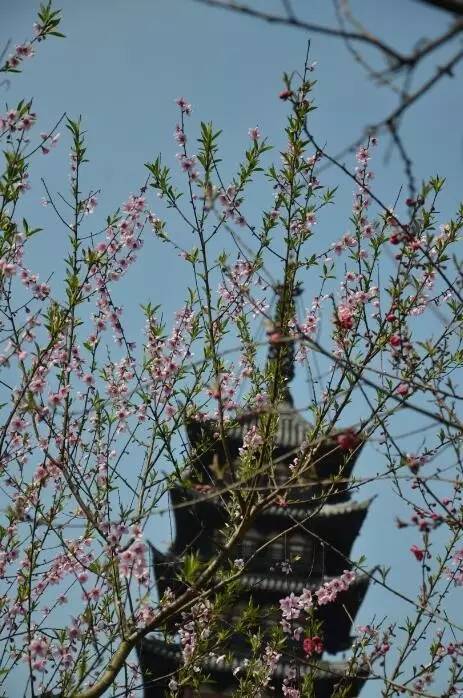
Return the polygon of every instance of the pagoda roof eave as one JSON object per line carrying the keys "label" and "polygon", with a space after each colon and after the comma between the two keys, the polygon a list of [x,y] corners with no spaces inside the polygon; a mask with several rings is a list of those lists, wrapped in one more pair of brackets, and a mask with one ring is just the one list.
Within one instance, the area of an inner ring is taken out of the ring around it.
{"label": "pagoda roof eave", "polygon": [[263,514],[275,516],[290,517],[300,520],[314,517],[325,518],[336,516],[342,516],[348,514],[366,512],[375,497],[372,497],[359,502],[355,501],[349,501],[332,504],[322,504],[317,508],[309,503],[305,508],[291,505],[285,506],[272,505],[263,511]]}
{"label": "pagoda roof eave", "polygon": [[[147,636],[142,640],[143,653],[148,652],[152,655],[174,662],[181,662],[181,647],[177,644],[167,644],[157,637]],[[316,663],[316,678],[325,680],[331,678],[335,680],[345,676],[349,668],[349,661],[331,661],[321,660]],[[243,656],[240,654],[229,661],[218,657],[205,656],[200,663],[204,669],[217,674],[221,673],[227,674],[242,665]],[[279,661],[272,676],[280,679],[288,675],[291,666],[290,662]],[[313,669],[313,664],[301,659],[300,672],[304,675]],[[364,682],[367,672],[352,677],[353,680]]]}
{"label": "pagoda roof eave", "polygon": [[[359,502],[354,500],[345,501],[332,504],[326,503],[314,506],[309,500],[305,507],[293,505],[282,506],[280,505],[271,505],[262,511],[262,515],[266,514],[306,518],[312,514],[318,517],[340,516],[346,514],[368,510],[369,507],[376,497],[376,495]],[[175,515],[176,509],[187,509],[194,506],[202,505],[211,506],[211,505],[220,507],[220,503],[217,499],[218,495],[214,492],[214,488],[203,492],[183,486],[174,486],[171,491],[183,492],[186,497],[180,505],[174,504],[173,510]],[[174,498],[180,500],[180,498],[174,496]]]}
{"label": "pagoda roof eave", "polygon": [[[301,593],[304,589],[308,589],[312,591],[320,587],[320,582],[314,583],[301,578],[297,579],[294,575],[282,576],[275,576],[267,577],[254,573],[244,574],[239,578],[238,582],[242,587],[254,589],[288,594],[293,593]],[[367,574],[358,574],[355,578],[349,588],[356,587],[367,587],[371,577]],[[329,582],[338,577],[325,577],[325,582]]]}
{"label": "pagoda roof eave", "polygon": [[[312,424],[301,415],[301,410],[296,409],[286,401],[282,401],[272,412],[279,417],[275,433],[273,437],[276,448],[291,449],[298,449],[306,439],[308,431],[312,428]],[[246,432],[253,426],[258,425],[260,417],[273,413],[268,409],[261,409],[249,410],[238,413],[230,426],[226,427],[226,438],[237,443],[241,443]],[[211,418],[203,421],[191,420],[186,421],[186,431],[191,444],[195,445],[201,434],[207,433],[211,434],[217,430],[217,419]],[[328,433],[321,437],[322,442],[333,442],[337,435],[350,431],[352,427],[334,428]],[[364,445],[362,440],[352,453],[354,462]]]}

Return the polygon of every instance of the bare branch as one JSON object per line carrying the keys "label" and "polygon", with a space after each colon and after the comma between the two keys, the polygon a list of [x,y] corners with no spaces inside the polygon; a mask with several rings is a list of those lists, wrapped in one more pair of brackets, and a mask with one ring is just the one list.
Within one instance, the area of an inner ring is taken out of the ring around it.
{"label": "bare branch", "polygon": [[327,26],[311,23],[285,16],[277,15],[256,10],[244,5],[236,3],[230,4],[224,0],[195,0],[195,2],[232,11],[237,12],[274,24],[281,24],[294,27],[305,31],[309,31],[336,38],[340,38],[358,42],[368,44],[374,47],[398,64],[403,64],[406,60],[403,55],[376,37],[370,34],[367,35],[357,32],[344,31]]}
{"label": "bare branch", "polygon": [[[359,138],[337,154],[334,159],[338,161],[350,153],[354,152],[365,140],[365,138],[372,134],[377,134],[386,129],[397,136],[397,122],[412,105],[431,90],[444,76],[453,77],[453,70],[463,57],[463,49],[460,49],[445,65],[437,67],[435,74],[421,85],[415,92],[410,95],[406,95],[401,102],[388,116],[374,124],[367,126]],[[400,153],[402,158],[404,153]],[[322,167],[321,170],[326,169]]]}

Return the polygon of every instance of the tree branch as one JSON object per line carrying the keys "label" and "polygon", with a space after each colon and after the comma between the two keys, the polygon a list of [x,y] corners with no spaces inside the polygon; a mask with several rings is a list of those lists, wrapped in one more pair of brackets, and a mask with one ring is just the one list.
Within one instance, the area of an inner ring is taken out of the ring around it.
{"label": "tree branch", "polygon": [[[445,76],[453,77],[453,70],[463,57],[463,49],[461,49],[444,66],[438,66],[434,75],[412,94],[404,97],[400,104],[390,114],[380,121],[365,128],[360,138],[345,148],[334,157],[334,160],[338,161],[348,154],[354,152],[356,148],[360,146],[369,135],[376,134],[386,129],[392,133],[397,134],[397,121],[411,106],[428,92],[439,81]],[[326,166],[320,168],[320,172],[326,169]]]}
{"label": "tree branch", "polygon": [[420,2],[451,13],[463,16],[463,0],[419,0]]}
{"label": "tree branch", "polygon": [[235,12],[237,12],[274,24],[281,24],[294,27],[305,31],[309,31],[332,37],[346,39],[371,45],[383,53],[398,64],[402,64],[406,63],[406,58],[400,53],[373,35],[341,30],[324,25],[320,25],[299,20],[292,17],[277,15],[256,10],[244,5],[236,3],[230,4],[224,0],[195,0],[195,2]]}

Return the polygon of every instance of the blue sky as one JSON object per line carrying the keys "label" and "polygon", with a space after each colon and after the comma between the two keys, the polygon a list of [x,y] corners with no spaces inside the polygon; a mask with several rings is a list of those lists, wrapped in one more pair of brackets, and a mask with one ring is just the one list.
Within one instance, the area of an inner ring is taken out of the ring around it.
{"label": "blue sky", "polygon": [[[390,92],[372,86],[341,42],[207,8],[189,0],[79,0],[64,0],[57,6],[62,7],[64,40],[51,40],[38,47],[37,54],[0,94],[2,100],[13,105],[21,97],[33,97],[41,131],[49,129],[65,110],[72,118],[81,115],[87,134],[89,164],[85,185],[102,191],[94,217],[95,227],[141,185],[146,175],[144,163],[163,151],[166,162],[174,166],[176,147],[172,136],[177,119],[176,96],[185,95],[193,106],[190,128],[196,129],[200,120],[210,121],[223,130],[220,149],[225,173],[232,174],[248,141],[247,130],[255,124],[277,146],[282,144],[286,106],[278,100],[282,72],[302,68],[307,39],[311,38],[311,59],[317,62],[315,97],[318,108],[312,119],[313,134],[333,154],[358,137],[366,123],[375,122],[396,105]],[[447,177],[447,185],[439,203],[443,222],[452,215],[462,195],[463,145],[461,123],[463,97],[460,67],[452,80],[446,78],[405,116],[402,133],[413,158],[418,181],[437,173]],[[357,555],[366,554],[371,564],[393,565],[392,580],[398,586],[409,589],[414,562],[406,556],[408,532],[396,534],[391,523],[398,507],[389,485],[375,483],[358,495],[378,494],[355,550]],[[51,191],[64,190],[67,184],[67,145],[64,141],[52,154],[39,160],[32,169],[32,188],[25,199],[24,213],[45,231],[34,247],[34,268],[40,268],[42,277],[59,268],[67,236],[48,208],[38,205],[43,193],[39,177],[44,177]],[[120,302],[128,308],[143,302],[162,303],[167,318],[182,304],[185,288],[183,264],[152,241],[145,246],[136,271],[129,274],[122,287]],[[365,22],[399,49],[406,49],[423,36],[433,36],[446,28],[447,16],[411,0],[392,0],[385,2],[358,3]],[[37,4],[32,0],[14,2],[0,0],[0,47],[10,38],[19,43],[29,36]],[[326,183],[340,185],[336,208],[317,232],[324,245],[344,233],[349,214],[353,184],[331,170],[323,177]],[[384,143],[372,167],[376,171],[375,190],[387,205],[392,203],[406,180],[395,152],[387,166],[383,161]],[[370,590],[358,620],[366,623],[374,612],[400,617],[405,610],[379,588]],[[311,18],[325,24],[331,20],[331,3],[320,0],[310,3]],[[357,472],[370,476],[377,470],[374,449],[369,447],[363,452]],[[167,539],[168,526],[155,522],[151,534],[157,542]],[[142,315],[134,310],[129,324],[135,338],[142,328]],[[248,208],[249,217],[256,216],[264,202],[260,192]],[[280,3],[271,0],[252,3],[257,8],[279,9]],[[293,6],[308,18],[307,3],[299,0]],[[424,66],[433,70],[446,53],[434,57]],[[304,404],[304,384],[295,389],[296,400]],[[365,698],[377,695],[375,686],[367,686],[361,695]],[[415,428],[417,421],[412,415],[406,428]],[[157,200],[152,196],[152,209],[156,211]],[[182,236],[181,226],[174,231]]]}

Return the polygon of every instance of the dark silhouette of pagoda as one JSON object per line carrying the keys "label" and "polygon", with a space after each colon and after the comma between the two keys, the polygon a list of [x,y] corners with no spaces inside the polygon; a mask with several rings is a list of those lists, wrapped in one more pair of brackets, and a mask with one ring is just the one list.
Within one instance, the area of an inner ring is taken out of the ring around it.
{"label": "dark silhouette of pagoda", "polygon": [[[362,445],[361,441],[348,453],[340,448],[334,431],[322,439],[309,470],[300,486],[289,491],[287,501],[272,504],[257,516],[232,557],[248,562],[239,581],[239,594],[229,619],[245,606],[249,599],[262,610],[278,609],[279,599],[292,593],[300,594],[305,587],[315,591],[324,583],[350,569],[349,556],[367,513],[370,501],[355,502],[350,500],[349,479]],[[175,518],[175,538],[167,554],[151,547],[159,598],[168,590],[184,591],[179,574],[184,553],[195,553],[203,562],[211,559],[219,550],[220,536],[225,520],[219,497],[204,496],[209,486],[220,477],[227,478],[218,469],[218,464],[226,462],[226,455],[237,462],[244,435],[254,425],[258,425],[262,413],[249,411],[239,416],[227,432],[227,455],[213,435],[217,428],[214,422],[187,421],[186,428],[189,442],[196,455],[196,465],[189,471],[189,487],[176,486],[171,489],[170,496]],[[273,457],[277,482],[288,478],[288,466],[307,437],[310,425],[294,407],[288,384],[294,375],[294,346],[292,342],[273,342],[268,360],[278,360],[285,382],[278,408]],[[333,602],[317,609],[317,620],[321,620],[325,652],[333,656],[352,648],[351,626],[368,588],[368,575],[357,575],[353,584]],[[169,644],[155,636],[147,636],[138,651],[144,682],[144,698],[165,698],[170,677],[183,662],[180,644]],[[209,680],[200,690],[184,689],[184,698],[203,696],[215,697],[231,695],[239,683],[233,672],[250,652],[243,638],[233,636],[229,646],[231,661],[209,655],[200,663]],[[344,682],[349,659],[326,659],[322,656],[317,662],[315,687],[309,698],[328,698],[342,681],[344,691],[342,697],[357,696],[367,675],[361,671]],[[269,696],[281,696],[282,681],[291,668],[291,660],[283,655],[274,671]],[[299,676],[304,676],[307,665],[303,660],[298,667]],[[277,624],[281,617],[276,611],[272,621]],[[273,541],[256,554],[257,550],[269,540]],[[282,300],[280,293],[277,309],[277,319]],[[286,560],[292,567],[289,575],[285,566]]]}

